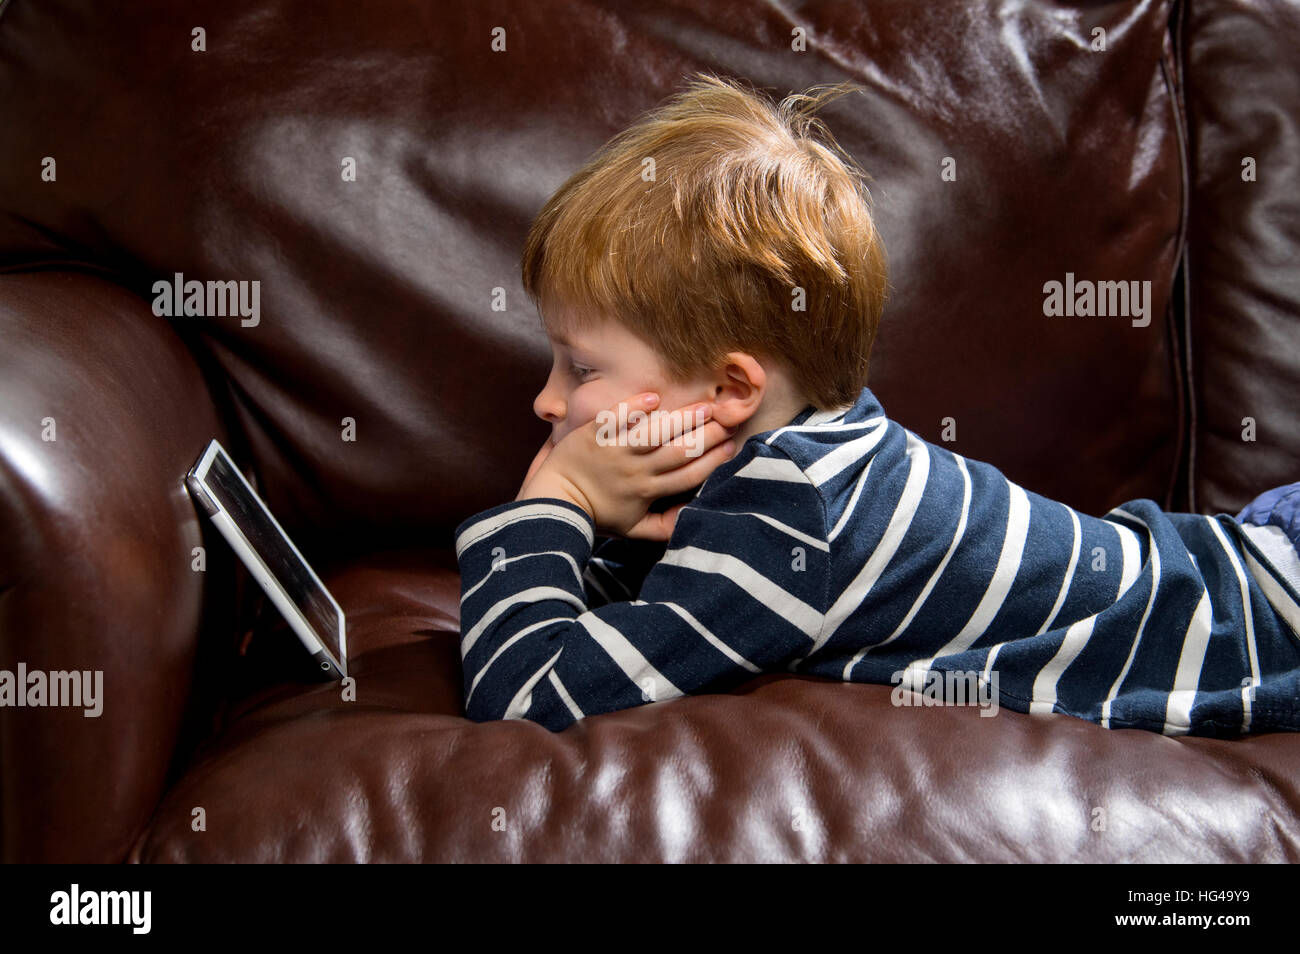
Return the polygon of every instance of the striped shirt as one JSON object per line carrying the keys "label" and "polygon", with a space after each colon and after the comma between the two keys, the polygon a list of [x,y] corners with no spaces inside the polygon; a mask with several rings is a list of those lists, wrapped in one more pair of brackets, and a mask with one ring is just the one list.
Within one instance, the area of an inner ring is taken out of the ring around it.
{"label": "striped shirt", "polygon": [[992,467],[928,442],[888,418],[866,387],[854,404],[828,410],[807,407],[788,425],[750,437],[734,457],[714,470],[679,516],[668,544],[601,538],[584,510],[559,498],[511,501],[463,521],[455,533],[461,576],[461,642],[466,716],[474,721],[525,718],[557,731],[591,715],[695,693],[727,691],[763,672],[791,671],[830,679],[895,685],[896,703],[990,703],[1026,713],[1064,713],[1112,728],[1141,728],[1165,734],[1224,735],[1300,728],[1300,608],[1295,583],[1232,517],[1163,512],[1150,498],[1126,502],[1098,519],[1024,489]]}

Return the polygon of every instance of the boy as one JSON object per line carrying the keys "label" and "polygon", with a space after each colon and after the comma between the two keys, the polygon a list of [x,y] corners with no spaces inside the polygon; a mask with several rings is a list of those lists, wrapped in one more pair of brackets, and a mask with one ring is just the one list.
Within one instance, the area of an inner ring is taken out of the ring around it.
{"label": "boy", "polygon": [[[554,427],[514,500],[475,515],[457,527],[466,716],[476,721],[523,717],[558,731],[587,716],[692,693],[725,691],[769,670],[916,687],[934,673],[972,673],[1017,712],[1063,712],[1110,728],[1133,727],[1171,734],[1223,735],[1300,728],[1300,558],[1293,545],[1300,483],[1257,499],[1253,528],[1220,516],[1164,513],[1149,499],[1130,501],[1098,519],[1025,490],[991,467],[928,443],[888,418],[866,383],[868,357],[886,295],[886,262],[861,174],[811,113],[845,86],[770,104],[736,84],[701,75],[687,90],[610,141],[552,197],[534,224],[523,258],[524,284],[545,322],[556,361],[533,409]],[[676,495],[678,504],[660,513],[651,504]],[[593,551],[597,531],[612,536]]]}

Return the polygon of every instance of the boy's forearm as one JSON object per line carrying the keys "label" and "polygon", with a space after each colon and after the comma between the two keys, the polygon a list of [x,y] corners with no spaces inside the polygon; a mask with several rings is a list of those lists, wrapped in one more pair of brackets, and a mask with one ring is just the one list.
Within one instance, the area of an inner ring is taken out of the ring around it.
{"label": "boy's forearm", "polygon": [[461,644],[466,716],[475,721],[527,717],[557,731],[577,718],[564,706],[542,707],[529,704],[537,681],[546,677],[548,660],[564,648],[566,631],[587,608],[583,575],[595,541],[592,518],[576,502],[560,497],[529,497],[495,507],[466,520],[457,530],[456,550],[461,572]]}
{"label": "boy's forearm", "polygon": [[604,567],[593,557],[594,523],[581,508],[560,499],[535,498],[507,503],[475,516],[457,528],[456,547],[461,569],[462,658],[466,716],[475,721],[527,718],[556,732],[588,716],[705,691],[723,691],[761,672],[781,669],[807,652],[822,627],[829,594],[829,546],[812,546],[794,566],[787,558],[793,540],[825,540],[825,515],[815,487],[807,482],[784,482],[769,497],[773,520],[752,512],[755,501],[747,480],[722,483],[707,500],[683,509],[681,546],[667,551],[637,550],[627,541],[610,552],[620,593],[607,589],[589,603],[585,583],[608,582]]}

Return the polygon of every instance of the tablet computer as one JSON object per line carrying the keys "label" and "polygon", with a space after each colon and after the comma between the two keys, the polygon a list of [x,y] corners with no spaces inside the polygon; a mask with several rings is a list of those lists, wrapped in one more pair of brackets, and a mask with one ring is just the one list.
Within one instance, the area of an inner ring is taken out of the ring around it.
{"label": "tablet computer", "polygon": [[186,477],[187,487],[319,665],[322,678],[342,678],[347,675],[346,622],[341,608],[257,495],[220,443],[213,439]]}

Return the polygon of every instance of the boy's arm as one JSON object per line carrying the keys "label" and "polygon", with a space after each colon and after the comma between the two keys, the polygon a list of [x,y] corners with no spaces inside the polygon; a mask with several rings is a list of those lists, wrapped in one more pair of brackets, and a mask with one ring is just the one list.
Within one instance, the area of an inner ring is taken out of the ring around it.
{"label": "boy's arm", "polygon": [[466,716],[475,721],[523,717],[557,731],[583,717],[702,691],[723,691],[766,671],[778,671],[807,652],[819,634],[828,604],[829,568],[825,510],[817,490],[793,462],[767,444],[751,442],[710,477],[695,502],[681,510],[665,556],[648,571],[637,599],[590,608],[583,582],[595,539],[593,519],[581,508],[565,500],[532,498],[500,505],[467,520],[457,528],[456,544],[462,579],[461,642]]}

